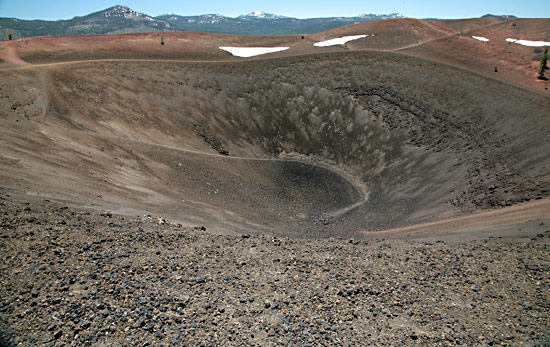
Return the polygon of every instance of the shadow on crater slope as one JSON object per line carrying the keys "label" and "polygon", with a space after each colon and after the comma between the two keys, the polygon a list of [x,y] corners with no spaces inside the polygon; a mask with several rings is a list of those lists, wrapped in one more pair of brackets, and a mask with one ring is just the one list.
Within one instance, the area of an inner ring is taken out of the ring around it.
{"label": "shadow on crater slope", "polygon": [[205,224],[208,228],[232,231],[268,231],[281,235],[305,236],[354,235],[357,231],[402,226],[547,197],[550,185],[549,99],[545,96],[438,63],[389,53],[336,53],[323,55],[229,63],[126,62],[94,62],[7,71],[0,90],[3,98],[0,163],[4,188],[30,192],[78,204],[127,213],[150,213],[188,224]]}

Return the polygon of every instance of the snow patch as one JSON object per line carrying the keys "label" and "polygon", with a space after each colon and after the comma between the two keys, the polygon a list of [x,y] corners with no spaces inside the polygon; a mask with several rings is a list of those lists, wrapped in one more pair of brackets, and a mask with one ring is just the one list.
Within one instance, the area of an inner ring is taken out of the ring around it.
{"label": "snow patch", "polygon": [[374,14],[370,13],[372,14],[362,14],[357,17],[363,18],[376,19],[394,19],[405,18],[402,14],[398,13],[382,14]]}
{"label": "snow patch", "polygon": [[357,35],[353,36],[346,36],[329,40],[320,42],[314,44],[314,46],[319,47],[324,47],[336,45],[342,45],[350,41],[359,39],[369,36],[367,35]]}
{"label": "snow patch", "polygon": [[265,54],[277,52],[282,51],[289,49],[289,47],[219,47],[219,49],[226,51],[230,53],[235,56],[242,57],[250,57]]}
{"label": "snow patch", "polygon": [[263,18],[266,17],[267,14],[261,11],[256,11],[248,15],[251,16]]}
{"label": "snow patch", "polygon": [[249,18],[268,19],[280,19],[287,18],[287,17],[275,14],[267,13],[260,11],[256,11],[251,13],[237,17],[238,18]]}
{"label": "snow patch", "polygon": [[487,38],[478,36],[472,36],[472,38],[473,38],[480,41],[486,42],[491,41]]}
{"label": "snow patch", "polygon": [[521,40],[509,38],[507,38],[506,41],[509,42],[518,44],[531,47],[537,47],[550,46],[550,42],[540,41]]}

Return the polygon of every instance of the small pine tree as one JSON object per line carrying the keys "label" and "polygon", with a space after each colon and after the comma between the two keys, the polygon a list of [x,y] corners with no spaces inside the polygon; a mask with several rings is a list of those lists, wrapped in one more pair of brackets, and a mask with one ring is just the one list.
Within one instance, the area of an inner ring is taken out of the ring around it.
{"label": "small pine tree", "polygon": [[161,45],[164,45],[165,44],[164,39],[165,38],[161,37],[161,43],[160,41]]}
{"label": "small pine tree", "polygon": [[12,40],[12,36],[13,36],[12,32],[9,32],[8,35],[8,39],[11,40]]}
{"label": "small pine tree", "polygon": [[498,72],[498,67],[495,63],[494,68],[494,72]]}
{"label": "small pine tree", "polygon": [[544,75],[545,70],[548,69],[548,64],[547,66],[548,58],[548,47],[545,47],[542,55],[540,61],[540,65],[538,71],[539,75],[539,79],[543,79],[545,78]]}

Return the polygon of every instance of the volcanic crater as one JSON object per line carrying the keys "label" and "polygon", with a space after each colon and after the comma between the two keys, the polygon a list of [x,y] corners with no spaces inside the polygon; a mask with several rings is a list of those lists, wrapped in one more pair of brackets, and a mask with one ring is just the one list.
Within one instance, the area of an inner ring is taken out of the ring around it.
{"label": "volcanic crater", "polygon": [[[479,19],[431,22],[412,19],[372,22],[305,36],[257,37],[179,32],[103,36],[43,37],[0,42],[0,220],[0,346],[111,345],[229,345],[234,346],[329,345],[549,345],[548,319],[550,214],[550,99],[545,81],[537,79],[533,48],[505,42],[506,38],[550,41],[550,19]],[[282,52],[242,59],[218,48],[223,47],[290,47]],[[364,37],[337,46],[315,47],[313,43],[356,34]],[[489,38],[484,43],[471,36]]]}
{"label": "volcanic crater", "polygon": [[548,97],[454,67],[389,52],[334,52],[303,56],[235,62],[104,61],[52,64],[3,72],[11,77],[2,82],[3,116],[18,132],[3,128],[3,162],[18,158],[16,169],[3,172],[4,180],[14,188],[23,184],[29,191],[79,204],[130,214],[155,214],[188,225],[200,223],[218,231],[269,232],[279,235],[304,237],[361,236],[366,232],[427,222],[546,197],[550,187],[547,167],[550,148],[548,139]]}

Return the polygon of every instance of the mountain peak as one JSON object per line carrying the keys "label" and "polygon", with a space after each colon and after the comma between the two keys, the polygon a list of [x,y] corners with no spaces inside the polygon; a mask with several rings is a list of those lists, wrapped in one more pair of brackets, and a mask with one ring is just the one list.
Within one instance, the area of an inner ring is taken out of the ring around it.
{"label": "mountain peak", "polygon": [[135,11],[126,6],[117,5],[101,11],[95,12],[83,17],[74,17],[77,18],[84,18],[86,24],[75,25],[79,28],[72,29],[75,33],[84,34],[91,34],[89,26],[94,25],[101,28],[93,33],[100,34],[113,34],[123,32],[138,32],[146,30],[157,31],[173,30],[169,22],[159,19],[154,18],[146,14]]}
{"label": "mountain peak", "polygon": [[146,15],[142,13],[137,12],[126,6],[118,5],[116,5],[101,12],[103,13],[105,17],[118,17],[133,18],[142,17],[148,19],[152,17]]}
{"label": "mountain peak", "polygon": [[362,14],[357,17],[364,18],[383,19],[381,20],[389,19],[394,19],[405,18],[402,14],[398,13],[392,13],[388,14]]}
{"label": "mountain peak", "polygon": [[112,7],[112,9],[116,9],[125,11],[130,10],[132,10],[128,7],[123,5],[116,5]]}
{"label": "mountain peak", "polygon": [[103,11],[101,12],[110,13],[118,13],[133,12],[133,10],[126,6],[121,5],[117,5],[106,9]]}
{"label": "mountain peak", "polygon": [[501,15],[487,14],[481,17],[482,18],[491,18],[506,19],[510,19],[517,18],[516,16],[512,15]]}
{"label": "mountain peak", "polygon": [[261,11],[256,11],[249,14],[249,16],[260,17],[265,17],[267,14]]}
{"label": "mountain peak", "polygon": [[241,17],[253,18],[266,19],[274,19],[285,18],[285,17],[280,15],[274,14],[266,13],[262,11],[255,11],[248,14],[240,16]]}

